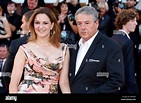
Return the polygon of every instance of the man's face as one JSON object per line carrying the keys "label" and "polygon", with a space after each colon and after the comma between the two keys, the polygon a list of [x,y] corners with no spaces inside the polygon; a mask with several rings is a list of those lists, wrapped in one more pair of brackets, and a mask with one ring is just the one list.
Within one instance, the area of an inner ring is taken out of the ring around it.
{"label": "man's face", "polygon": [[27,2],[29,9],[33,10],[34,9],[36,8],[38,4],[38,0],[27,0]]}
{"label": "man's face", "polygon": [[97,31],[98,25],[98,21],[94,21],[94,19],[92,15],[82,14],[78,14],[76,17],[76,21],[78,29],[79,34],[80,36],[84,41],[84,42],[90,39]]}
{"label": "man's face", "polygon": [[8,51],[6,47],[0,47],[0,58],[3,59],[7,58],[8,54]]}
{"label": "man's face", "polygon": [[137,25],[137,19],[135,17],[133,20],[129,20],[124,26],[123,24],[123,27],[126,31],[127,33],[134,32]]}
{"label": "man's face", "polygon": [[134,0],[126,0],[126,6],[129,8],[133,7],[134,5],[135,7],[136,1]]}

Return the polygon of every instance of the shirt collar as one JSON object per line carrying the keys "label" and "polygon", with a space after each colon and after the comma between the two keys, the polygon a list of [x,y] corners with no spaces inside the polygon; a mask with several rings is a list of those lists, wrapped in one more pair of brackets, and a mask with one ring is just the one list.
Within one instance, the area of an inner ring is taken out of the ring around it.
{"label": "shirt collar", "polygon": [[95,38],[99,31],[99,30],[95,33],[96,34],[92,36],[89,40],[84,43],[81,41],[83,41],[82,37],[79,41],[79,46],[82,45],[86,45],[90,46]]}
{"label": "shirt collar", "polygon": [[4,61],[6,61],[6,57],[5,59],[0,59],[0,61],[6,62]]}
{"label": "shirt collar", "polygon": [[124,32],[129,39],[130,39],[130,38],[128,34],[127,32],[126,34],[126,31],[122,29],[120,30],[118,30]]}

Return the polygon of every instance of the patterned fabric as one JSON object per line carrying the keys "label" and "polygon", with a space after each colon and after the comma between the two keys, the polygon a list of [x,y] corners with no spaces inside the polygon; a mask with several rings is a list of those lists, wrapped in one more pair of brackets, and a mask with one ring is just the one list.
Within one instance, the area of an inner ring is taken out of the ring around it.
{"label": "patterned fabric", "polygon": [[25,44],[19,47],[23,49],[27,57],[27,59],[24,68],[24,79],[20,84],[18,88],[18,93],[40,93],[57,94],[58,92],[58,81],[60,76],[60,72],[62,68],[62,63],[63,63],[66,50],[67,45],[63,43],[61,45],[60,52],[61,50],[61,55],[54,60],[56,61],[49,61],[48,58],[40,58],[35,55],[30,49],[25,46]]}
{"label": "patterned fabric", "polygon": [[5,35],[6,34],[3,23],[6,19],[6,17],[1,17],[0,20],[0,35]]}

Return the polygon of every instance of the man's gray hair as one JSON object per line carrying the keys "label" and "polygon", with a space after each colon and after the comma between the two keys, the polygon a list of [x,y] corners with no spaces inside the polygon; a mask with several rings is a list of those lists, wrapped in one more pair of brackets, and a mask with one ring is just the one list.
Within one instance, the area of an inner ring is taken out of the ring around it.
{"label": "man's gray hair", "polygon": [[75,16],[75,17],[79,14],[83,14],[92,15],[94,19],[95,22],[98,18],[98,14],[97,10],[93,7],[88,6],[84,6],[80,8],[76,11]]}

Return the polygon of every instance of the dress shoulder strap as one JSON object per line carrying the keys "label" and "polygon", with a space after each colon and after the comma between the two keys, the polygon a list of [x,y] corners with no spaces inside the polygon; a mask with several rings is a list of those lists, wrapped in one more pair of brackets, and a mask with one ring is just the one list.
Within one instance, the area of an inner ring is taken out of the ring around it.
{"label": "dress shoulder strap", "polygon": [[21,45],[20,47],[24,52],[26,54],[27,58],[29,58],[32,52],[25,44]]}
{"label": "dress shoulder strap", "polygon": [[61,43],[61,47],[63,60],[64,62],[64,58],[66,54],[66,52],[68,47],[67,44],[63,43]]}

